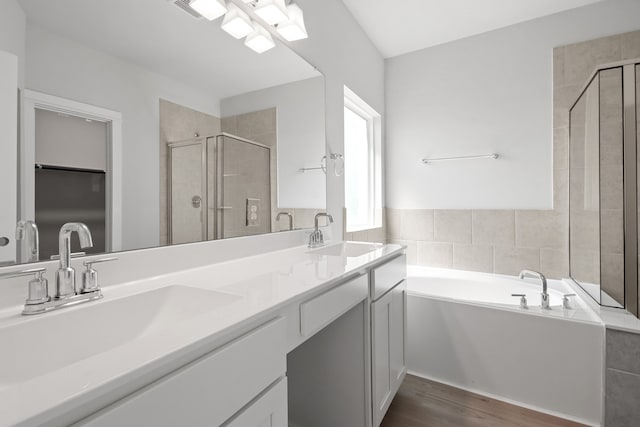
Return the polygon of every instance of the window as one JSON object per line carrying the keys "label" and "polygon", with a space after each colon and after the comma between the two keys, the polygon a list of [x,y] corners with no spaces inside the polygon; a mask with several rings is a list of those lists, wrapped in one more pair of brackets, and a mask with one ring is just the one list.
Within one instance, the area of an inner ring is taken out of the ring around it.
{"label": "window", "polygon": [[345,86],[344,103],[345,184],[346,232],[352,232],[381,227],[382,223],[381,146],[381,119],[380,115]]}

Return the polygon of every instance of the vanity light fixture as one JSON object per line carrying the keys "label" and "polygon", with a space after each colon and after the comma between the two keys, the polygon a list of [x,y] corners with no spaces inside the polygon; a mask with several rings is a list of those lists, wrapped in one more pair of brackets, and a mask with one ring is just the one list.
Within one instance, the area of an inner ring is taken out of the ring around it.
{"label": "vanity light fixture", "polygon": [[275,25],[283,22],[288,19],[287,8],[285,4],[285,0],[255,0],[252,3],[256,14],[269,25]]}
{"label": "vanity light fixture", "polygon": [[221,26],[223,30],[235,38],[240,39],[252,33],[254,30],[252,22],[248,15],[233,3],[228,3],[228,11],[225,16]]}
{"label": "vanity light fixture", "polygon": [[294,41],[308,38],[308,36],[304,22],[303,13],[302,9],[296,3],[292,3],[287,6],[288,20],[285,21],[276,25],[276,29],[281,36],[288,41]]}
{"label": "vanity light fixture", "polygon": [[254,22],[253,32],[246,37],[245,44],[246,46],[258,53],[262,53],[276,46],[269,32],[260,25]]}
{"label": "vanity light fixture", "polygon": [[192,0],[189,5],[202,16],[211,21],[216,19],[223,15],[227,12],[227,8],[224,0]]}

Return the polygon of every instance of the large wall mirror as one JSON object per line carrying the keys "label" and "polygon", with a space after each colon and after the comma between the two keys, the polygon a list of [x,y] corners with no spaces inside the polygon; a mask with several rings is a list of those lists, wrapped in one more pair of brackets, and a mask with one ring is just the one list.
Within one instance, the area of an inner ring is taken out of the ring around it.
{"label": "large wall mirror", "polygon": [[[24,86],[21,102],[21,133],[17,161],[19,172],[14,180],[3,180],[0,185],[19,189],[17,204],[2,204],[5,212],[17,212],[0,226],[0,234],[9,241],[0,257],[0,265],[47,260],[58,254],[58,230],[64,222],[84,222],[90,227],[95,245],[85,253],[112,252],[313,227],[313,216],[326,208],[326,178],[321,167],[325,155],[324,78],[317,70],[276,39],[276,47],[259,55],[220,29],[220,21],[209,22],[189,9],[189,1],[147,0],[17,0],[27,16]],[[14,240],[18,221],[35,221],[39,231],[39,247],[36,255],[23,241]],[[82,251],[73,237],[72,252]]]}

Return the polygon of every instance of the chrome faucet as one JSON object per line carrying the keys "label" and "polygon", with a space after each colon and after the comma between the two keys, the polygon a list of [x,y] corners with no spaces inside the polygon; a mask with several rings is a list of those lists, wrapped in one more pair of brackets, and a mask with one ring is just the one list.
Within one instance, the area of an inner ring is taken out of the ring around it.
{"label": "chrome faucet", "polygon": [[286,216],[288,217],[288,229],[289,231],[293,230],[293,217],[290,213],[286,212],[281,212],[277,214],[276,221],[279,221],[281,217]]}
{"label": "chrome faucet", "polygon": [[324,246],[324,236],[322,232],[319,228],[319,221],[318,221],[320,217],[326,217],[329,223],[333,223],[333,219],[332,215],[325,213],[319,213],[315,215],[314,222],[314,230],[309,237],[309,243],[308,248],[314,248]]}
{"label": "chrome faucet", "polygon": [[545,277],[542,273],[530,270],[522,270],[519,275],[519,279],[532,278],[536,278],[540,280],[542,285],[541,302],[541,308],[546,309],[550,309],[549,301],[549,297],[547,285],[547,281]]}
{"label": "chrome faucet", "polygon": [[25,262],[35,262],[39,261],[39,233],[38,228],[35,222],[30,220],[22,220],[17,223],[16,232],[16,241],[24,241],[29,254]]}
{"label": "chrome faucet", "polygon": [[86,225],[81,223],[66,223],[61,228],[59,234],[59,243],[60,267],[57,272],[54,298],[58,299],[67,298],[76,294],[75,275],[75,270],[70,265],[71,251],[70,244],[71,234],[76,231],[80,241],[80,245],[83,249],[92,247],[93,245],[91,233]]}
{"label": "chrome faucet", "polygon": [[98,281],[97,271],[92,268],[93,264],[116,260],[115,257],[85,261],[86,270],[82,275],[82,282],[80,289],[76,289],[75,271],[70,265],[70,239],[73,232],[78,234],[81,247],[86,248],[93,246],[91,234],[87,226],[81,223],[67,223],[61,227],[59,235],[60,265],[56,275],[56,284],[53,297],[48,296],[48,281],[44,278],[45,268],[38,268],[8,273],[0,273],[0,279],[32,275],[36,276],[29,283],[28,297],[23,308],[22,314],[27,315],[39,314],[69,306],[73,306],[77,304],[97,300],[103,297]]}

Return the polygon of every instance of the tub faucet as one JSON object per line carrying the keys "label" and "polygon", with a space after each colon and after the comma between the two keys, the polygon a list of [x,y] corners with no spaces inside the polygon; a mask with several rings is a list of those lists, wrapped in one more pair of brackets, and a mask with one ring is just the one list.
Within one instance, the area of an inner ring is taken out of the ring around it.
{"label": "tub faucet", "polygon": [[532,278],[536,278],[540,280],[542,285],[541,302],[541,308],[546,309],[550,309],[549,302],[549,296],[547,286],[547,282],[545,277],[542,273],[530,270],[522,270],[519,275],[519,279]]}
{"label": "tub faucet", "polygon": [[319,213],[315,215],[314,222],[314,230],[309,237],[309,243],[308,248],[314,248],[324,246],[324,236],[322,232],[319,228],[319,223],[318,221],[320,217],[326,217],[329,223],[333,223],[333,219],[332,215],[325,213]]}
{"label": "tub faucet", "polygon": [[89,248],[93,246],[91,233],[86,225],[81,223],[66,223],[60,228],[59,236],[60,269],[57,270],[55,292],[54,297],[58,299],[63,298],[67,298],[76,294],[75,277],[75,270],[70,266],[71,250],[70,245],[71,233],[77,232],[80,242],[81,248]]}
{"label": "tub faucet", "polygon": [[39,262],[39,235],[38,228],[35,222],[30,220],[22,220],[17,223],[16,232],[16,240],[20,241],[24,240],[28,252],[28,256],[25,262]]}

